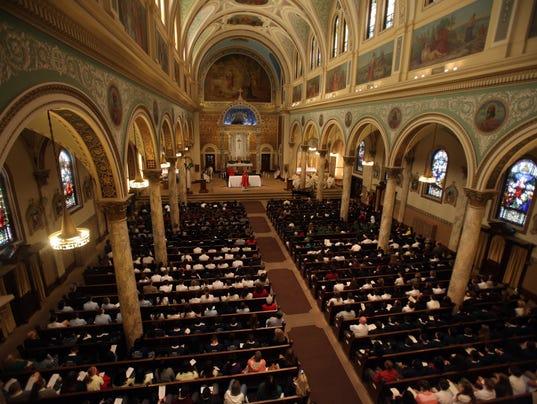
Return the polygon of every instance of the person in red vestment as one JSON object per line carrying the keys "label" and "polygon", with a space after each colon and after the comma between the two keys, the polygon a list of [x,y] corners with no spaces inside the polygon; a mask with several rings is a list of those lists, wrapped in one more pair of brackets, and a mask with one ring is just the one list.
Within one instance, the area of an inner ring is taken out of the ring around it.
{"label": "person in red vestment", "polygon": [[241,182],[242,188],[244,190],[248,189],[249,185],[249,176],[246,170],[244,172],[243,170]]}

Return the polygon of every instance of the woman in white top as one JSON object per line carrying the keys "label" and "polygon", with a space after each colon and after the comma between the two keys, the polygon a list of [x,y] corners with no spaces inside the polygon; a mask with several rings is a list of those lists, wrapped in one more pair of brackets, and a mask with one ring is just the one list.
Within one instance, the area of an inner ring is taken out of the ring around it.
{"label": "woman in white top", "polygon": [[247,402],[246,396],[246,392],[247,388],[245,384],[241,385],[237,379],[232,379],[228,388],[224,395],[224,404],[243,404]]}

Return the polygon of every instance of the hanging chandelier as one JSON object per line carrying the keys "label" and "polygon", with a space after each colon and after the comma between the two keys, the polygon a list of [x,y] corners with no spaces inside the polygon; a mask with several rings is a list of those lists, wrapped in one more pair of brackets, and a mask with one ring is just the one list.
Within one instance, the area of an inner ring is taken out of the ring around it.
{"label": "hanging chandelier", "polygon": [[[88,228],[75,227],[71,217],[67,209],[65,201],[65,190],[64,192],[63,211],[61,225],[61,229],[53,233],[49,236],[49,241],[52,248],[56,250],[69,250],[81,247],[87,244],[90,240],[90,232]],[[53,152],[53,161],[56,161],[56,148],[54,138],[50,114],[50,111],[47,111],[48,120]],[[60,187],[63,191],[63,185],[59,166],[56,162],[55,164]]]}

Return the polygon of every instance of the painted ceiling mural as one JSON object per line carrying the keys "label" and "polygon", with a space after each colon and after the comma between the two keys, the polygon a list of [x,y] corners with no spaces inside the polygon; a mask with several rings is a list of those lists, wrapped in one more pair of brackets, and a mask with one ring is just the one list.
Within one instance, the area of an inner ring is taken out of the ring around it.
{"label": "painted ceiling mural", "polygon": [[205,79],[204,95],[205,101],[231,101],[238,98],[239,94],[246,100],[252,102],[270,102],[271,98],[271,94],[270,81],[267,74],[258,62],[249,56],[243,55],[228,55],[219,59],[210,67]]}

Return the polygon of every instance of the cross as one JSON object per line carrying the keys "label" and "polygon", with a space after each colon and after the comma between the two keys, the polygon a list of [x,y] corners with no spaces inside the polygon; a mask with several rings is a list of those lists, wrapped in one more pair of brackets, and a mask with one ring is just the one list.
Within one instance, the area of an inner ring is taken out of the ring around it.
{"label": "cross", "polygon": [[239,95],[238,99],[242,99],[242,94],[243,90],[241,87],[239,90]]}

